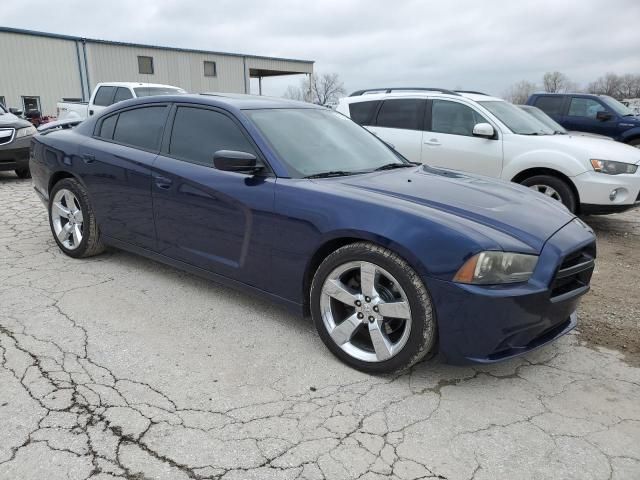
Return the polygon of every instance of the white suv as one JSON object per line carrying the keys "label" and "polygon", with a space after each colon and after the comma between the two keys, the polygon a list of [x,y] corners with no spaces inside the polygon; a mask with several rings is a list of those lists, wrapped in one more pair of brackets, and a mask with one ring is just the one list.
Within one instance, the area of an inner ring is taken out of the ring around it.
{"label": "white suv", "polygon": [[340,100],[337,110],[368,129],[411,161],[499,178],[523,184],[560,201],[573,212],[597,214],[619,212],[640,205],[640,151],[627,145],[595,138],[567,135],[554,131],[515,106],[500,99],[476,92],[457,92],[439,89],[378,89],[360,91]]}

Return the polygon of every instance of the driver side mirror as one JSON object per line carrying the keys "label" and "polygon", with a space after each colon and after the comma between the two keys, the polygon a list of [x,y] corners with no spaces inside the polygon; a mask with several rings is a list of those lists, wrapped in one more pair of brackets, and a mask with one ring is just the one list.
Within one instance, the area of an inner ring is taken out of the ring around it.
{"label": "driver side mirror", "polygon": [[213,158],[214,165],[218,170],[241,173],[254,173],[262,169],[264,167],[257,164],[257,159],[255,155],[246,152],[226,150],[219,150],[214,153]]}
{"label": "driver side mirror", "polygon": [[477,123],[473,128],[472,134],[474,136],[486,138],[493,138],[495,134],[494,128],[488,123]]}
{"label": "driver side mirror", "polygon": [[598,111],[596,114],[596,119],[601,120],[599,121],[604,121],[608,120],[612,118],[612,114],[610,112],[606,111]]}
{"label": "driver side mirror", "polygon": [[22,115],[23,111],[13,107],[8,109],[11,114],[18,115],[16,116]]}

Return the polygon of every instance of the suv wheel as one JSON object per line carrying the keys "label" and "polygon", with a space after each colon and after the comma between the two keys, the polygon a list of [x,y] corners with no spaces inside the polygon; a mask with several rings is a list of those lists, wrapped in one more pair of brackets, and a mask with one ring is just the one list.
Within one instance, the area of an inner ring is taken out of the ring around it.
{"label": "suv wheel", "polygon": [[51,230],[55,240],[61,250],[66,254],[74,258],[89,257],[100,253],[104,250],[95,217],[86,191],[76,179],[66,178],[57,183],[51,191],[49,205],[49,218]]}
{"label": "suv wheel", "polygon": [[629,145],[636,148],[640,148],[640,138],[636,138],[629,141],[628,144]]}
{"label": "suv wheel", "polygon": [[331,352],[350,366],[369,373],[389,373],[407,369],[425,357],[434,348],[437,330],[430,297],[421,279],[406,261],[390,250],[369,243],[361,242],[340,248],[326,258],[318,269],[313,279],[311,290],[311,307],[313,319],[320,336]]}
{"label": "suv wheel", "polygon": [[573,214],[576,210],[576,198],[570,186],[564,181],[556,177],[549,175],[537,175],[532,177],[527,178],[521,182],[521,184],[563,203]]}

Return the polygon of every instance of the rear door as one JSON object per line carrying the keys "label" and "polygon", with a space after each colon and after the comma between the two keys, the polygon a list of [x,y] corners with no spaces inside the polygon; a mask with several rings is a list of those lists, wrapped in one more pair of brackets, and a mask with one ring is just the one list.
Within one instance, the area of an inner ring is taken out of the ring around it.
{"label": "rear door", "polygon": [[97,123],[94,136],[81,147],[81,154],[78,160],[83,179],[88,187],[102,234],[120,241],[148,249],[155,250],[156,242],[151,193],[151,167],[159,152],[162,136],[169,110],[168,104],[153,104],[119,111],[102,119]]}
{"label": "rear door", "polygon": [[265,288],[271,261],[268,231],[271,227],[273,210],[275,177],[267,173],[258,176],[217,170],[213,164],[213,154],[219,150],[231,150],[251,153],[260,158],[258,149],[236,119],[228,113],[219,109],[188,104],[174,106],[172,128],[165,137],[163,148],[154,165],[153,192],[154,213],[160,253],[169,257],[260,288]]}
{"label": "rear door", "polygon": [[398,98],[384,100],[378,109],[373,126],[366,127],[412,162],[421,162],[424,118],[424,112],[426,103],[425,99]]}
{"label": "rear door", "polygon": [[[428,107],[422,154],[422,162],[431,165],[500,178],[502,167],[503,155],[502,140],[496,127],[477,111],[464,103],[447,99],[433,99]],[[492,124],[496,133],[495,137],[491,139],[473,136],[473,127],[479,123],[487,123]]]}
{"label": "rear door", "polygon": [[554,120],[564,126],[563,124],[565,107],[565,101],[568,97],[560,95],[540,95],[535,98],[533,105],[540,109]]}
{"label": "rear door", "polygon": [[[565,116],[563,125],[566,129],[599,134],[608,136],[615,137],[616,133],[618,120],[615,113],[610,110],[600,99],[578,96],[572,96],[569,105],[566,117]],[[598,112],[610,112],[610,118],[603,120],[597,118]]]}

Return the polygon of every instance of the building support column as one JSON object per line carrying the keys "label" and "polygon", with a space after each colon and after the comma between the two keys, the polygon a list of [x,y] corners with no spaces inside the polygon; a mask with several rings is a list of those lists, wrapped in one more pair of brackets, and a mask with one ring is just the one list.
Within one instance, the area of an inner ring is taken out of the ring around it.
{"label": "building support column", "polygon": [[258,77],[259,87],[259,95],[262,95],[262,76],[260,76]]}

